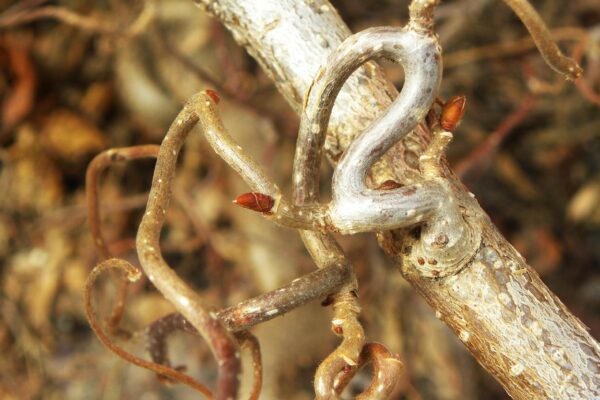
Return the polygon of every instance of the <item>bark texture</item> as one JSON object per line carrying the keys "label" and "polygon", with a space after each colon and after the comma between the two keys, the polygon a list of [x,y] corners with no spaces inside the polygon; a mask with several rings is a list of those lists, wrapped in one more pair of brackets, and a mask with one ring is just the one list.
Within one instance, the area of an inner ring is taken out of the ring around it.
{"label": "bark texture", "polygon": [[[466,215],[478,222],[474,234],[480,237],[476,251],[448,274],[444,270],[436,277],[428,263],[414,262],[413,248],[419,247],[421,239],[416,231],[396,231],[379,234],[379,241],[384,250],[398,261],[403,275],[424,297],[440,317],[457,335],[473,355],[504,387],[509,395],[516,399],[585,399],[600,398],[600,347],[584,326],[543,283],[537,274],[508,242],[500,235],[476,202],[451,171],[446,169],[445,176]],[[202,0],[206,10],[222,21],[235,37],[261,65],[289,103],[298,113],[302,113],[304,97],[318,68],[327,61],[327,56],[351,32],[328,2],[320,0],[309,1],[285,0],[270,2],[258,0]],[[391,102],[398,92],[384,79],[377,65],[369,63],[355,73],[342,89],[332,113],[325,152],[331,160],[336,160],[357,134],[363,131]],[[374,186],[390,179],[405,183],[419,182],[418,158],[428,140],[429,132],[420,128],[395,146],[373,167],[370,177]]]}

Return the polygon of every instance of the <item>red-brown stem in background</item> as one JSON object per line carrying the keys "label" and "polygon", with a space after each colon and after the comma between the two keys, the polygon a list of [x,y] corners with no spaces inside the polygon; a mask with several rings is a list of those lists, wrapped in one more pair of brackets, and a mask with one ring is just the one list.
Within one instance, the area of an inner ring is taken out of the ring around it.
{"label": "red-brown stem in background", "polygon": [[[124,148],[117,148],[104,151],[96,156],[89,164],[86,173],[86,195],[89,226],[93,241],[103,261],[113,256],[110,251],[102,234],[99,195],[98,191],[99,185],[99,177],[104,170],[115,163],[127,162],[133,160],[143,158],[157,158],[159,147],[158,145],[144,145]],[[115,272],[113,275],[118,282],[118,289],[115,303],[112,311],[106,322],[110,333],[127,335],[127,333],[119,328],[119,324],[123,314],[129,282]]]}
{"label": "red-brown stem in background", "polygon": [[523,99],[516,110],[504,119],[497,129],[493,132],[478,146],[468,155],[459,162],[453,169],[458,176],[463,177],[471,170],[475,167],[481,167],[481,164],[485,162],[487,167],[500,145],[506,138],[526,117],[534,107],[536,99],[534,95],[528,94]]}
{"label": "red-brown stem in background", "polygon": [[134,364],[152,371],[160,375],[169,377],[174,380],[185,384],[193,388],[203,394],[207,399],[213,399],[211,392],[203,385],[191,377],[181,372],[165,366],[141,359],[129,353],[115,343],[105,334],[98,321],[92,303],[92,292],[96,279],[100,274],[109,269],[117,269],[126,273],[128,281],[137,281],[141,276],[141,272],[125,260],[117,259],[108,259],[99,264],[92,270],[87,279],[84,294],[84,302],[86,311],[86,315],[90,324],[96,335],[104,346],[123,359]]}
{"label": "red-brown stem in background", "polygon": [[[599,106],[600,106],[600,94],[596,92],[592,89],[592,85],[588,81],[585,75],[580,78],[574,82],[577,88],[584,97],[591,102]],[[572,56],[577,62],[581,62],[583,57],[584,51],[590,39],[590,35],[584,35],[581,39],[573,49]],[[595,67],[598,68],[598,61],[596,61]]]}

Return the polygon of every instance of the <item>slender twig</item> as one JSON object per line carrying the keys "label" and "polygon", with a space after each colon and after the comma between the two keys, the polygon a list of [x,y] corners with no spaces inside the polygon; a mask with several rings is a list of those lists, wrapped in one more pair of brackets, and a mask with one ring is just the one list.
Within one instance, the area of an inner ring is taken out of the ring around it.
{"label": "slender twig", "polygon": [[239,342],[241,348],[245,348],[249,350],[252,358],[253,372],[253,384],[249,399],[250,400],[258,400],[262,388],[263,372],[260,345],[258,339],[248,331],[242,331],[235,334],[236,338]]}
{"label": "slender twig", "polygon": [[142,145],[123,148],[115,148],[107,150],[95,156],[88,166],[86,173],[86,187],[87,213],[89,221],[91,234],[95,245],[102,258],[106,259],[112,256],[102,234],[101,226],[100,203],[98,194],[99,180],[100,176],[105,169],[114,164],[144,158],[156,158],[159,150],[159,145]]}
{"label": "slender twig", "polygon": [[239,386],[240,363],[238,345],[232,336],[219,321],[215,313],[205,309],[200,298],[192,288],[182,281],[163,259],[160,249],[160,235],[171,196],[171,187],[175,172],[177,157],[186,136],[198,121],[197,111],[199,103],[212,103],[211,98],[204,93],[192,98],[184,107],[171,126],[161,145],[156,165],[147,207],[136,236],[136,245],[140,262],[148,278],[175,307],[192,325],[208,343],[218,363],[219,373],[215,397],[217,399],[236,398]]}
{"label": "slender twig", "polygon": [[116,259],[109,259],[104,261],[95,267],[87,278],[84,294],[84,302],[86,310],[86,315],[90,325],[103,345],[120,357],[129,362],[152,371],[160,375],[165,376],[185,384],[197,390],[209,399],[212,399],[212,394],[206,387],[191,377],[181,372],[163,365],[141,359],[129,353],[119,346],[114,343],[104,332],[99,323],[92,304],[92,293],[94,284],[98,276],[106,270],[111,269],[117,269],[126,273],[128,281],[137,281],[141,275],[140,271],[124,260]]}
{"label": "slender twig", "polygon": [[[158,155],[159,146],[155,145],[144,145],[125,148],[116,148],[105,151],[97,155],[89,164],[86,173],[86,192],[88,219],[90,230],[94,244],[102,259],[105,260],[113,256],[110,251],[102,234],[101,223],[99,193],[98,195],[99,179],[102,172],[112,164],[124,162],[142,158],[154,158]],[[113,334],[121,333],[128,334],[119,328],[119,324],[122,318],[129,285],[129,281],[123,278],[115,272],[114,277],[119,282],[116,300],[111,313],[106,322],[110,333]]]}
{"label": "slender twig", "polygon": [[[445,69],[451,68],[466,64],[484,60],[495,59],[520,54],[537,47],[531,36],[528,36],[506,42],[494,43],[462,50],[458,50],[444,55],[443,65]],[[553,29],[550,33],[552,40],[557,41],[579,41],[582,37],[586,35],[586,31],[580,28],[572,27]]]}
{"label": "slender twig", "polygon": [[503,0],[521,20],[529,32],[542,56],[548,65],[557,72],[562,74],[568,79],[575,80],[581,75],[582,71],[581,67],[572,59],[564,56],[556,44],[552,39],[550,32],[537,12],[527,0]]}
{"label": "slender twig", "polygon": [[334,312],[332,323],[332,329],[337,335],[342,337],[342,341],[338,347],[320,364],[316,372],[314,386],[316,398],[320,400],[335,398],[335,380],[339,373],[349,366],[354,366],[360,364],[360,355],[365,342],[365,335],[364,330],[358,319],[360,312],[360,307],[356,299],[356,295],[354,291],[355,284],[334,295],[332,304]]}
{"label": "slender twig", "polygon": [[[239,332],[282,315],[309,302],[320,298],[322,299],[334,294],[349,281],[351,274],[350,270],[344,265],[331,265],[298,278],[287,285],[272,291],[241,302],[236,305],[215,312],[219,320],[232,332]],[[174,324],[178,326],[184,324],[180,322],[172,322],[167,319],[166,325]],[[166,318],[172,318],[170,313]],[[184,318],[182,315],[177,318]]]}
{"label": "slender twig", "polygon": [[328,266],[296,279],[289,284],[273,291],[242,302],[236,305],[220,311],[216,314],[222,322],[230,331],[237,331],[246,330],[253,326],[284,314],[315,299],[324,298],[335,293],[348,282],[352,276],[351,271],[345,264]]}
{"label": "slender twig", "polygon": [[6,29],[36,21],[42,19],[55,19],[65,24],[89,31],[107,35],[113,35],[130,38],[136,35],[142,31],[154,17],[155,9],[154,1],[145,1],[144,6],[142,10],[135,20],[128,24],[126,29],[120,28],[108,23],[104,20],[90,16],[82,15],[66,8],[55,6],[45,6],[32,9],[25,9],[10,13],[0,16],[0,29]]}
{"label": "slender twig", "polygon": [[389,399],[394,389],[398,382],[403,369],[403,365],[398,356],[391,354],[387,348],[381,344],[377,343],[367,343],[364,347],[361,353],[359,364],[350,368],[345,368],[337,378],[336,383],[336,392],[341,393],[359,369],[369,363],[373,363],[373,378],[371,384],[361,393],[355,398],[358,400],[382,400]]}
{"label": "slender twig", "polygon": [[[234,306],[216,312],[217,317],[230,331],[238,333],[246,330],[258,324],[280,316],[313,300],[321,298],[322,299],[332,295],[348,282],[351,275],[350,269],[342,265],[332,265],[296,279],[289,284],[273,291],[242,302]],[[169,365],[165,344],[166,337],[172,330],[183,330],[189,332],[196,332],[190,323],[179,313],[172,313],[161,318],[149,326],[146,330],[148,349],[154,361],[161,364]]]}
{"label": "slender twig", "polygon": [[[170,363],[167,352],[166,345],[166,340],[168,336],[177,331],[181,331],[197,335],[198,333],[188,321],[180,313],[171,313],[159,319],[151,324],[145,331],[147,349],[154,363],[170,368]],[[257,400],[261,390],[262,382],[262,365],[260,349],[260,345],[256,337],[248,331],[240,331],[235,333],[235,337],[241,348],[247,348],[251,354],[253,365],[253,386],[249,400]],[[158,374],[159,379],[170,384],[174,381],[173,377],[165,375]],[[186,368],[178,365],[174,371],[180,371]]]}

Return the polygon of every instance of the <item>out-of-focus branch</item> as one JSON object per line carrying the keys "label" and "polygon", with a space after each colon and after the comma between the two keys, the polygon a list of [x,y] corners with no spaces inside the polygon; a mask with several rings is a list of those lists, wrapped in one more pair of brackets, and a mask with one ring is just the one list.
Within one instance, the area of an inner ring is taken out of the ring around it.
{"label": "out-of-focus branch", "polygon": [[[443,278],[432,278],[420,264],[408,257],[413,245],[419,244],[419,238],[404,231],[387,232],[379,235],[380,242],[385,251],[399,262],[404,276],[425,298],[444,322],[450,326],[480,363],[500,382],[514,399],[549,398],[592,398],[600,396],[600,348],[584,327],[546,287],[535,272],[497,231],[464,187],[449,170],[444,169],[444,174],[457,199],[462,203],[465,215],[476,216],[480,220],[481,240],[477,253],[454,272]],[[285,98],[300,115],[303,111],[303,99],[317,71],[330,54],[350,32],[328,2],[320,0],[305,2],[286,0],[271,2],[219,0],[204,2],[208,11],[221,20],[232,32],[237,41],[248,49],[274,81]],[[324,150],[331,160],[337,159],[359,133],[388,107],[396,93],[374,64],[368,64],[352,76],[341,91],[332,112]],[[416,161],[423,150],[428,133],[418,127],[415,132],[396,145],[371,169],[369,178],[376,186],[390,179],[404,183],[412,183],[421,179]]]}

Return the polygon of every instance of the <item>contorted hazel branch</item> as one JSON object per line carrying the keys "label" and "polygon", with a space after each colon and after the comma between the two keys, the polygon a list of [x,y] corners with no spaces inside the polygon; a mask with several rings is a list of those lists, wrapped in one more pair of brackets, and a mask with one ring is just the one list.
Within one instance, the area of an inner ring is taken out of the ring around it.
{"label": "contorted hazel branch", "polygon": [[[294,206],[278,207],[276,201],[271,209],[262,212],[284,226],[293,218],[292,228],[302,228],[307,225],[312,229],[345,233],[387,230],[412,226],[428,221],[421,234],[421,245],[414,249],[415,263],[424,266],[431,276],[442,276],[451,273],[460,262],[472,256],[479,242],[479,235],[469,217],[463,214],[448,184],[439,171],[439,159],[452,135],[441,127],[436,128],[428,150],[421,158],[422,181],[413,185],[397,187],[390,184],[375,189],[367,186],[367,175],[371,167],[390,147],[413,129],[430,110],[441,79],[439,46],[434,35],[425,30],[412,30],[414,23],[405,28],[372,28],[349,37],[331,55],[327,63],[318,73],[309,92],[301,122],[294,168],[295,198],[312,200]],[[352,143],[342,157],[334,172],[332,202],[321,207],[313,202],[318,185],[317,176],[329,117],[336,97],[345,81],[356,68],[376,56],[386,56],[402,64],[405,70],[405,82],[401,93],[388,110]],[[464,101],[456,98],[443,111],[442,122],[447,127],[454,127],[463,112]],[[273,192],[259,192],[279,200],[281,195]],[[264,198],[256,194],[246,199]]]}
{"label": "contorted hazel branch", "polygon": [[278,204],[280,192],[268,191],[259,193],[274,197],[273,208],[266,210],[256,204],[252,209],[271,215],[276,222],[290,227],[349,233],[392,229],[414,225],[431,216],[440,208],[440,203],[444,196],[444,190],[435,182],[426,182],[390,190],[371,189],[366,184],[367,175],[371,167],[390,147],[413,129],[427,114],[436,95],[441,79],[440,48],[434,35],[427,32],[387,27],[369,29],[349,37],[330,57],[315,79],[308,95],[300,127],[293,178],[297,197],[312,197],[319,182],[314,178],[318,172],[328,122],[335,99],[344,83],[353,71],[366,62],[377,57],[388,57],[401,64],[405,71],[405,83],[401,93],[385,114],[376,121],[352,143],[341,159],[335,170],[333,178],[333,197],[331,203],[325,206],[310,205],[295,209]]}
{"label": "contorted hazel branch", "polygon": [[[493,227],[484,212],[450,171],[442,165],[444,174],[453,193],[452,200],[460,200],[459,211],[470,218],[477,214],[482,239],[476,257],[465,260],[461,272],[437,279],[431,279],[437,271],[428,267],[440,262],[427,253],[412,258],[415,245],[421,246],[423,229],[405,230],[378,233],[379,242],[385,251],[398,262],[403,275],[425,298],[444,322],[450,326],[477,359],[505,388],[512,397],[521,399],[540,398],[594,398],[597,392],[598,345],[581,324],[544,285],[536,274]],[[307,92],[310,81],[328,56],[350,32],[329,3],[323,0],[300,1],[283,0],[275,6],[249,0],[202,0],[208,10],[231,30],[239,43],[246,47],[275,82],[281,92],[296,111],[303,112],[302,94]],[[388,107],[390,90],[380,72],[370,65],[362,69],[345,85],[333,111],[326,148],[327,153],[334,161],[364,129],[365,124]],[[394,187],[401,183],[411,183],[419,180],[411,155],[422,154],[424,139],[430,138],[429,131],[418,126],[411,138],[387,153],[373,170],[371,177],[376,186],[392,178],[398,182],[385,187]],[[434,243],[441,249],[451,242],[441,232]],[[447,140],[449,135],[439,135],[440,142]],[[424,0],[417,3],[425,4],[431,2]]]}
{"label": "contorted hazel branch", "polygon": [[367,175],[371,167],[390,147],[407,134],[426,116],[437,93],[441,78],[441,52],[436,37],[428,31],[415,31],[409,28],[401,29],[386,27],[369,29],[347,38],[330,57],[325,67],[319,71],[310,90],[301,122],[294,173],[294,181],[310,180],[317,173],[330,115],[336,96],[351,73],[364,63],[377,57],[387,57],[401,64],[405,72],[405,82],[400,94],[384,115],[379,118],[351,144],[340,160],[334,172],[332,186],[332,200],[325,210],[325,220],[335,232],[348,233],[392,229],[413,225],[432,215],[438,207],[444,191],[437,184],[428,182],[389,190],[372,189],[367,186]]}

